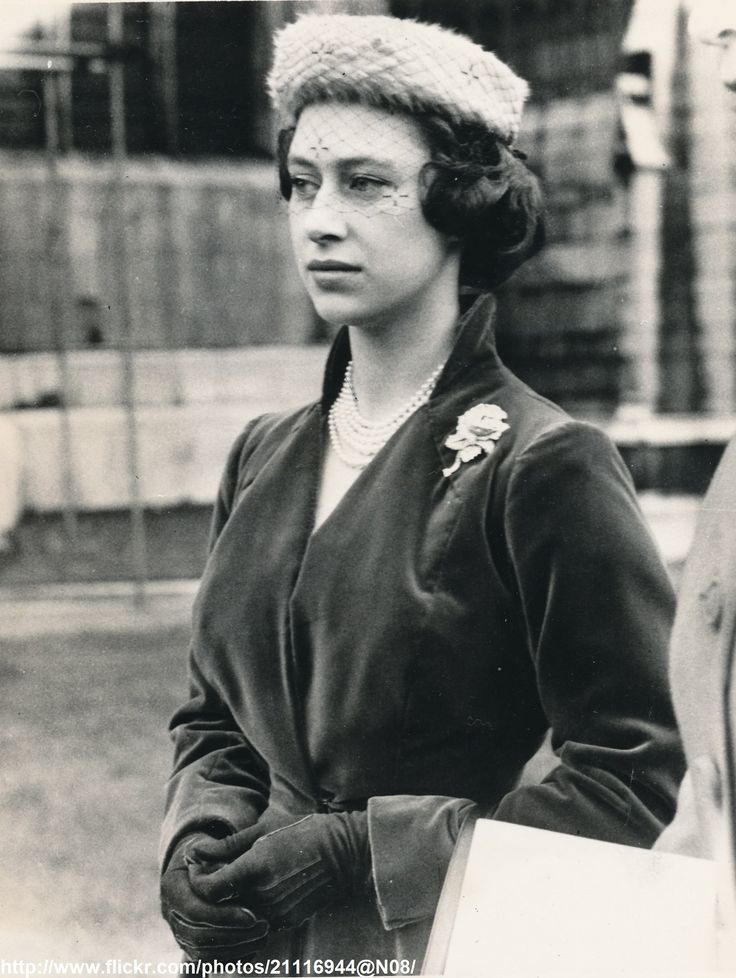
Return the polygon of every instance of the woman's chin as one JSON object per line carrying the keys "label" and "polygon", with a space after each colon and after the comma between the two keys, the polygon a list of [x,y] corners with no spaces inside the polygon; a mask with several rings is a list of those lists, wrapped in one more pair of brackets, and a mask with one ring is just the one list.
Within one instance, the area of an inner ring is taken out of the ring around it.
{"label": "woman's chin", "polygon": [[344,295],[332,294],[322,294],[316,295],[312,294],[311,298],[316,312],[320,318],[330,325],[339,326],[347,324],[354,325],[360,325],[372,321],[371,311],[364,304]]}

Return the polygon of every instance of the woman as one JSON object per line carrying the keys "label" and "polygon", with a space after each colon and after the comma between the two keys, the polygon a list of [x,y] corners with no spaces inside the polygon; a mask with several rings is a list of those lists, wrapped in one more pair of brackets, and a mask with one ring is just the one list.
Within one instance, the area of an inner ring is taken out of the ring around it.
{"label": "woman", "polygon": [[[671,588],[640,515],[627,472],[607,437],[533,393],[500,363],[493,344],[491,290],[539,247],[543,235],[536,181],[512,149],[527,86],[493,55],[442,28],[380,17],[311,16],[285,28],[278,38],[270,87],[285,126],[279,139],[281,180],[299,272],[320,316],[342,328],[329,355],[322,400],[295,413],[262,417],[249,424],[232,450],[216,506],[210,556],[197,602],[190,667],[191,697],[173,719],[177,753],[164,830],[163,910],[181,946],[192,957],[280,959],[395,957],[419,961],[455,838],[464,821],[481,816],[648,847],[669,819],[683,765],[667,690],[665,652],[673,607]],[[550,728],[559,763],[542,784],[519,786],[520,774]],[[459,294],[469,286],[482,296],[465,310]]]}

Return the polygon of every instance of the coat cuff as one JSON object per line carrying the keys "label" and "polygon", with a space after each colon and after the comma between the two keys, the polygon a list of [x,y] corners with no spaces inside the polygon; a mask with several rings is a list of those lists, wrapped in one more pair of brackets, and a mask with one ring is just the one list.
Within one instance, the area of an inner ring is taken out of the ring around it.
{"label": "coat cuff", "polygon": [[446,873],[460,829],[468,817],[477,817],[477,806],[470,800],[435,796],[396,795],[371,798],[368,803],[368,826],[372,865],[372,873],[378,909],[384,928],[391,931],[433,916],[435,912]]}

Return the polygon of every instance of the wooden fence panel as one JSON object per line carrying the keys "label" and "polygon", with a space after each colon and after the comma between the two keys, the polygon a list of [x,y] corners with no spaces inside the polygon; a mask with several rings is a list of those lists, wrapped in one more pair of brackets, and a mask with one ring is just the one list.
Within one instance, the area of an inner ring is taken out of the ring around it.
{"label": "wooden fence panel", "polygon": [[64,341],[71,350],[97,344],[115,349],[123,344],[121,289],[127,288],[135,348],[225,347],[265,343],[296,343],[309,341],[313,334],[313,318],[292,260],[283,206],[278,200],[272,167],[261,164],[205,165],[136,160],[126,167],[124,191],[125,259],[121,253],[111,169],[105,164],[79,160],[65,161],[60,169],[66,194],[65,213],[51,214],[52,193],[42,158],[9,156],[0,160],[0,284],[0,352],[42,351],[54,348],[52,273],[48,242],[50,220],[59,220],[68,245],[68,285],[74,316]]}

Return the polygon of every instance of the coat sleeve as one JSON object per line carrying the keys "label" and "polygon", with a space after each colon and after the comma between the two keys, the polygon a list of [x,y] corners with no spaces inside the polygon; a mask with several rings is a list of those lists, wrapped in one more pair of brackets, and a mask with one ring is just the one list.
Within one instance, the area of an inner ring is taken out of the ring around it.
{"label": "coat sleeve", "polygon": [[[220,837],[254,824],[267,802],[269,787],[268,766],[246,739],[214,686],[208,681],[203,660],[205,650],[198,648],[195,641],[190,649],[189,664],[189,698],[174,714],[170,726],[174,747],[174,766],[167,785],[165,812],[159,850],[161,865],[165,866],[176,843],[184,836],[195,831],[204,831]],[[237,439],[230,453],[216,499],[211,524],[208,549],[211,553],[232,509],[252,425]]]}
{"label": "coat sleeve", "polygon": [[671,817],[684,763],[670,699],[667,672],[667,646],[674,609],[673,590],[638,506],[630,478],[615,447],[603,433],[591,425],[569,421],[544,432],[514,460],[506,494],[505,539],[527,647],[535,668],[540,700],[547,717],[558,763],[541,784],[520,786],[502,798],[490,812],[464,799],[417,798],[373,799],[368,809],[378,906],[386,928],[401,926],[433,911],[457,834],[464,818],[481,816],[618,843],[650,847]]}
{"label": "coat sleeve", "polygon": [[552,730],[552,745],[560,762],[540,785],[520,788],[503,798],[494,814],[496,818],[618,843],[650,847],[673,815],[677,789],[684,772],[684,760],[669,690],[667,651],[674,610],[674,593],[640,511],[628,472],[610,439],[592,425],[568,421],[543,434],[517,459],[508,492],[506,538],[516,577],[530,654],[535,666],[541,702]]}

